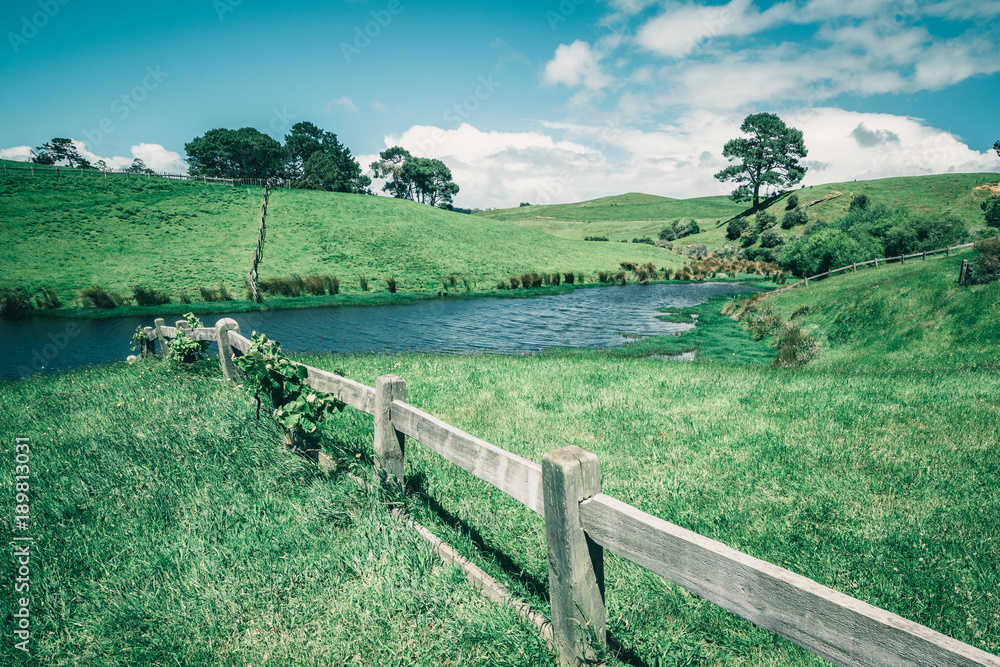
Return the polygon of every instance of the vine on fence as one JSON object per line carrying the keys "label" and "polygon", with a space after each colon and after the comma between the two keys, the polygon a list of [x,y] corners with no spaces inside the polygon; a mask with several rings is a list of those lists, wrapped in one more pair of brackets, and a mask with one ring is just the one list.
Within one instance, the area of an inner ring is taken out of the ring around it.
{"label": "vine on fence", "polygon": [[259,415],[262,394],[268,397],[273,407],[273,416],[294,436],[315,441],[318,423],[335,410],[342,411],[346,405],[330,394],[318,391],[304,384],[309,372],[305,366],[294,363],[282,354],[279,343],[268,339],[266,335],[253,333],[250,347],[245,355],[236,359],[236,364],[246,373],[246,387],[257,402]]}

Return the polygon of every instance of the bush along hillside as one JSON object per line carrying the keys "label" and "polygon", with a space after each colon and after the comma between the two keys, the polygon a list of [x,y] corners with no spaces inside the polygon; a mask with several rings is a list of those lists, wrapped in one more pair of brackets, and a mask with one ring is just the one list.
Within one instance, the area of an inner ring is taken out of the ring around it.
{"label": "bush along hillside", "polygon": [[[700,233],[675,241],[672,246],[675,252],[685,255],[688,245],[703,244],[717,257],[727,253],[750,259],[776,261],[790,242],[841,221],[848,216],[857,216],[858,209],[867,210],[868,219],[879,218],[884,226],[886,218],[896,218],[890,226],[909,220],[911,229],[896,231],[900,238],[883,239],[887,229],[847,230],[852,242],[866,243],[864,232],[880,241],[884,253],[886,245],[910,248],[909,252],[922,251],[925,239],[933,244],[935,234],[948,235],[934,230],[938,225],[955,229],[963,225],[969,232],[969,240],[991,235],[985,231],[988,225],[983,203],[988,203],[1000,180],[1000,174],[954,174],[883,179],[811,186],[777,195],[763,201],[759,210],[747,210],[718,224],[703,225]],[[850,253],[857,256],[857,248]]]}
{"label": "bush along hillside", "polygon": [[[880,371],[890,366],[904,372],[988,368],[1000,368],[1000,241],[992,239],[977,242],[972,252],[925,262],[896,264],[844,274],[774,295],[758,294],[729,302],[726,312],[743,323],[757,339],[770,339],[778,350],[778,365],[794,365],[807,362],[824,367],[849,368],[851,372]],[[963,259],[972,265],[971,279],[960,285],[958,278]]]}

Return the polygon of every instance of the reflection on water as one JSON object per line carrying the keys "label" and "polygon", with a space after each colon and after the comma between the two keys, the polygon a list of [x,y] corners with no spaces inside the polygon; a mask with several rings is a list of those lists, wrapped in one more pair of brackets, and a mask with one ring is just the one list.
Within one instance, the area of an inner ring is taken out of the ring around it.
{"label": "reflection on water", "polygon": [[[692,324],[664,322],[657,318],[656,307],[691,307],[717,295],[752,291],[748,288],[728,284],[706,283],[615,286],[575,290],[566,294],[525,299],[481,299],[461,301],[432,300],[395,306],[325,308],[221,315],[200,315],[207,327],[222,317],[233,317],[245,335],[256,329],[281,342],[284,350],[303,352],[401,352],[406,351],[466,353],[488,352],[515,353],[535,352],[548,347],[613,347],[628,342],[622,333],[643,337],[676,333],[690,329]],[[108,320],[55,320],[35,319],[0,323],[0,377],[11,379],[30,374],[124,360],[129,353],[130,338],[136,327],[152,325],[152,319],[123,318]],[[164,317],[169,325],[180,317]]]}

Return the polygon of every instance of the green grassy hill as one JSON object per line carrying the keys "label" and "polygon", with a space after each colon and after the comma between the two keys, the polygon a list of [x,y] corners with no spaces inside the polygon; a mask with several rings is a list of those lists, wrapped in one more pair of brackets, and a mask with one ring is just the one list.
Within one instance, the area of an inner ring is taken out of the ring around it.
{"label": "green grassy hill", "polygon": [[[902,177],[826,184],[801,188],[784,194],[762,207],[781,220],[786,211],[788,198],[794,193],[798,198],[800,207],[831,195],[840,195],[805,208],[811,223],[820,220],[831,222],[843,217],[847,212],[853,195],[865,194],[871,202],[883,203],[891,207],[904,206],[914,213],[926,213],[952,216],[964,222],[970,231],[985,228],[983,214],[979,204],[993,191],[980,186],[996,185],[1000,179],[1000,173],[973,173]],[[703,226],[700,234],[689,236],[674,244],[676,249],[696,243],[704,243],[710,250],[726,242],[725,220],[716,225]],[[801,226],[786,231],[778,225],[777,229],[786,239],[802,232]]]}
{"label": "green grassy hill", "polygon": [[655,239],[662,227],[683,217],[697,219],[701,225],[729,218],[743,211],[745,206],[734,202],[725,196],[702,197],[682,200],[637,193],[624,194],[576,203],[552,205],[539,205],[477,212],[476,216],[513,222],[524,228],[542,231],[561,238],[580,240],[588,236],[607,236],[611,242],[647,236]]}
{"label": "green grassy hill", "polygon": [[[179,290],[196,291],[199,286],[216,287],[221,283],[239,294],[258,232],[261,189],[118,175],[106,179],[95,173],[64,172],[62,177],[14,175],[0,177],[0,287],[53,287],[64,301],[71,301],[76,290],[94,284],[124,292],[134,283],[165,289],[176,299]],[[329,274],[339,278],[343,292],[360,291],[358,275],[368,277],[375,291],[387,291],[382,277],[395,276],[401,291],[434,291],[441,288],[440,276],[451,274],[467,277],[476,288],[489,289],[508,276],[528,272],[582,272],[590,276],[597,270],[617,270],[620,262],[653,263],[658,267],[680,265],[680,258],[664,250],[644,245],[625,246],[565,240],[505,222],[449,212],[404,200],[323,192],[279,189],[272,192],[268,214],[268,234],[260,273],[263,278],[303,274]]]}
{"label": "green grassy hill", "polygon": [[[607,236],[612,242],[646,236],[655,238],[664,227],[682,218],[697,220],[703,231],[675,242],[675,249],[703,242],[710,250],[726,242],[724,222],[748,210],[746,203],[738,204],[723,196],[694,198],[681,200],[636,193],[569,204],[521,207],[480,212],[477,216],[513,222],[525,228],[539,230],[565,239],[582,239],[588,236]],[[905,206],[916,213],[938,213],[958,217],[972,230],[983,228],[983,216],[978,204],[991,192],[978,187],[1000,181],[1000,173],[951,174],[844,182],[805,187],[790,191],[763,207],[782,219],[789,195],[797,195],[800,206],[832,194],[840,196],[807,208],[810,220],[834,221],[846,213],[853,194],[866,194],[871,201],[894,206]],[[785,237],[801,233],[800,229],[779,230]]]}
{"label": "green grassy hill", "polygon": [[799,319],[820,343],[822,352],[813,364],[819,367],[879,371],[889,368],[927,373],[943,370],[952,371],[977,368],[1000,369],[1000,283],[962,286],[956,283],[962,259],[975,262],[976,252],[966,252],[956,257],[932,259],[863,270],[856,273],[848,272],[767,298],[786,319],[801,308],[809,309]]}

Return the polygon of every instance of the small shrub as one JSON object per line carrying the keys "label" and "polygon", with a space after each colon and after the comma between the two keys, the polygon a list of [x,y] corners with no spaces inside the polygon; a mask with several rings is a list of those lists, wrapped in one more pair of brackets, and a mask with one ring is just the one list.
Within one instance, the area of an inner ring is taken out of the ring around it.
{"label": "small shrub", "polygon": [[869,199],[867,195],[863,194],[857,194],[853,196],[849,207],[849,211],[860,210],[866,210],[869,205]]}
{"label": "small shrub", "polygon": [[977,284],[983,284],[1000,280],[1000,240],[994,239],[977,241],[974,247],[980,254],[978,258],[972,263],[972,269],[971,282]]}
{"label": "small shrub", "polygon": [[746,248],[754,244],[757,240],[757,236],[756,229],[748,226],[741,235],[739,240],[742,247]]}
{"label": "small shrub", "polygon": [[171,299],[166,292],[149,287],[138,285],[130,286],[136,304],[140,306],[156,306],[170,303]]}
{"label": "small shrub", "polygon": [[584,273],[580,272],[576,274],[576,282],[580,284],[582,284],[586,282],[586,277]]}
{"label": "small shrub", "polygon": [[180,290],[178,296],[180,302],[184,304],[190,304],[190,297],[186,291],[187,290]]}
{"label": "small shrub", "polygon": [[799,200],[797,194],[793,193],[787,198],[786,203],[786,210],[790,210],[794,209],[798,206]]}
{"label": "small shrub", "polygon": [[220,282],[218,293],[220,301],[230,301],[234,300],[234,295],[225,287],[224,283]]}
{"label": "small shrub", "polygon": [[772,228],[764,230],[760,237],[760,244],[761,248],[774,248],[784,243],[784,237],[776,230]]}
{"label": "small shrub", "polygon": [[46,286],[41,286],[38,290],[34,298],[37,309],[54,309],[62,307],[62,303],[57,294],[53,289]]}
{"label": "small shrub", "polygon": [[726,238],[729,240],[738,240],[746,229],[750,226],[748,221],[743,218],[736,218],[728,223],[727,227]]}
{"label": "small shrub", "polygon": [[790,229],[798,225],[806,225],[808,222],[808,214],[803,208],[796,208],[786,212],[781,221],[781,227],[784,229]]}
{"label": "small shrub", "polygon": [[[199,359],[205,359],[210,342],[206,341],[195,341],[187,336],[184,329],[178,328],[176,336],[169,344],[167,361],[175,363],[191,363]],[[204,328],[203,322],[192,313],[186,313],[184,316],[189,326],[193,329]]]}
{"label": "small shrub", "polygon": [[561,284],[561,276],[559,272],[556,272],[549,275],[549,282],[551,285],[558,286]]}
{"label": "small shrub", "polygon": [[991,228],[1000,228],[1000,197],[993,197],[981,203],[981,207],[984,213],[986,225]]}
{"label": "small shrub", "polygon": [[216,291],[205,287],[200,285],[199,290],[202,300],[206,302],[211,302],[218,301],[218,295]]}
{"label": "small shrub", "polygon": [[639,243],[651,245],[655,245],[654,240],[648,237],[644,237],[642,238],[633,238],[631,242],[634,243]]}
{"label": "small shrub", "polygon": [[509,289],[509,287],[508,283],[502,280],[500,280],[497,284],[496,289],[500,290],[504,290]]}
{"label": "small shrub", "polygon": [[78,291],[80,301],[83,305],[103,309],[108,309],[123,305],[125,301],[123,297],[116,293],[107,291],[99,285],[93,285]]}
{"label": "small shrub", "polygon": [[397,285],[395,277],[386,277],[384,279],[387,284],[388,291],[391,293],[397,293]]}
{"label": "small shrub", "polygon": [[607,283],[611,281],[610,275],[608,271],[598,271],[597,273],[598,281],[602,283]]}
{"label": "small shrub", "polygon": [[314,275],[308,275],[303,278],[304,285],[307,292],[311,295],[320,296],[325,295],[326,291],[326,287],[324,279],[322,277]]}
{"label": "small shrub", "polygon": [[339,294],[340,290],[340,283],[338,277],[334,276],[325,275],[324,278],[325,285],[328,295],[335,295]]}
{"label": "small shrub", "polygon": [[358,275],[359,285],[362,291],[366,292],[370,291],[370,285],[368,279],[364,276]]}
{"label": "small shrub", "polygon": [[677,239],[677,235],[673,228],[674,227],[667,227],[660,231],[658,235],[658,239],[662,241],[673,241]]}
{"label": "small shrub", "polygon": [[758,232],[762,232],[774,226],[777,222],[777,218],[773,214],[766,210],[760,210],[755,217],[755,226]]}
{"label": "small shrub", "polygon": [[788,367],[800,366],[815,358],[819,350],[817,342],[803,331],[797,322],[788,322],[782,326],[776,343],[777,354],[772,363],[777,366]]}
{"label": "small shrub", "polygon": [[607,242],[609,239],[605,236],[588,236],[583,240],[588,241]]}
{"label": "small shrub", "polygon": [[574,284],[574,280],[575,278],[574,273],[570,272],[564,272],[563,274],[564,282],[567,284]]}
{"label": "small shrub", "polygon": [[683,254],[688,256],[701,258],[708,255],[708,250],[705,244],[697,243],[691,245],[684,249]]}
{"label": "small shrub", "polygon": [[639,266],[632,262],[621,262],[620,265],[621,268],[627,271],[635,271]]}
{"label": "small shrub", "polygon": [[472,288],[471,288],[469,279],[465,276],[462,276],[462,281],[466,292],[470,292]]}
{"label": "small shrub", "polygon": [[521,281],[520,277],[516,276],[510,276],[508,279],[510,289],[518,289],[521,285]]}
{"label": "small shrub", "polygon": [[627,275],[624,271],[616,272],[613,277],[615,281],[622,285],[627,285]]}
{"label": "small shrub", "polygon": [[16,288],[4,288],[0,289],[0,316],[7,318],[15,318],[23,316],[32,307],[29,294],[26,289],[20,287]]}

